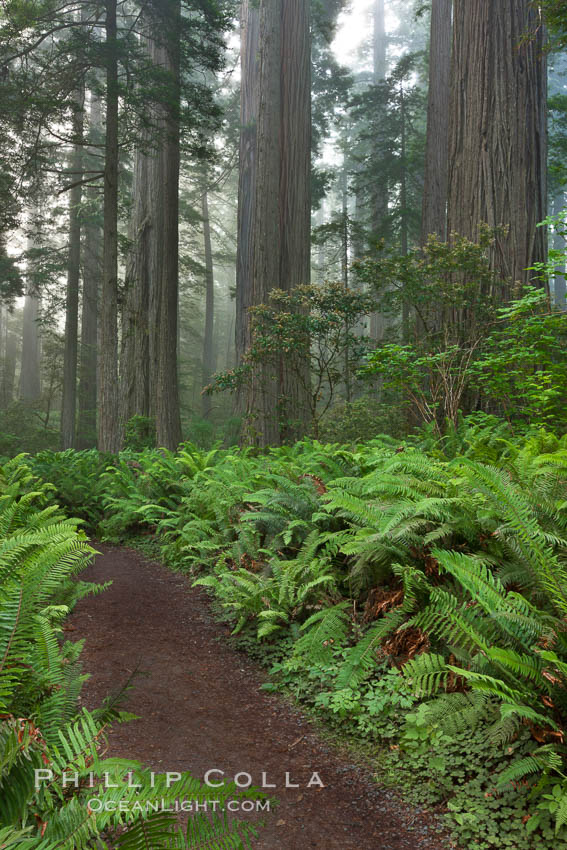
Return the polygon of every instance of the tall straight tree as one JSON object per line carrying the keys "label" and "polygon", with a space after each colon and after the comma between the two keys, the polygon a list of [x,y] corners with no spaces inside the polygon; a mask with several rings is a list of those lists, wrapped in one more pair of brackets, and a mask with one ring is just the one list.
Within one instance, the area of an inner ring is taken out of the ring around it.
{"label": "tall straight tree", "polygon": [[[201,196],[205,261],[205,281],[206,285],[205,306],[205,325],[203,341],[203,376],[202,380],[203,388],[207,386],[215,369],[214,324],[214,272],[211,233],[208,198],[207,177],[205,172],[202,196]],[[206,392],[203,396],[203,417],[208,418],[211,412],[211,395]]]}
{"label": "tall straight tree", "polygon": [[63,449],[75,448],[76,436],[76,409],[77,387],[79,297],[80,285],[81,217],[82,184],[81,179],[83,164],[84,87],[81,88],[77,93],[72,123],[73,131],[73,150],[70,160],[70,172],[73,185],[69,197],[69,228],[67,266],[67,284],[66,295],[62,407],[61,412],[61,444]]}
{"label": "tall straight tree", "polygon": [[[123,311],[121,377],[121,426],[135,415],[150,416],[155,422],[158,444],[174,450],[181,440],[181,428],[178,381],[179,202],[179,181],[181,129],[191,145],[198,138],[197,149],[202,156],[202,124],[210,131],[215,110],[209,84],[198,81],[200,77],[210,80],[209,72],[219,70],[223,44],[220,35],[230,21],[225,3],[205,4],[198,11],[192,3],[189,13],[182,12],[179,0],[154,0],[144,8],[142,23],[147,60],[141,84],[147,86],[145,122],[135,160],[132,210],[129,228],[130,250],[126,265],[126,292]],[[192,110],[182,109],[182,101],[191,102]]]}
{"label": "tall straight tree", "polygon": [[[385,9],[384,0],[374,0],[373,19],[373,82],[375,86],[383,84],[386,78],[387,68]],[[370,227],[373,234],[377,236],[383,228],[388,212],[388,187],[387,180],[373,182],[371,193]],[[370,335],[372,339],[379,340],[383,337],[387,326],[387,320],[382,314],[375,312],[370,315]],[[373,142],[372,158],[377,161],[381,155],[379,136]]]}
{"label": "tall straight tree", "polygon": [[4,409],[10,405],[14,400],[16,366],[18,342],[14,329],[7,310],[2,308],[4,320],[2,324],[3,340],[3,355],[4,353],[2,368],[0,375],[0,408]]}
{"label": "tall straight tree", "polygon": [[259,104],[259,10],[252,0],[244,0],[241,4],[241,93],[238,216],[236,300],[236,315],[235,334],[237,362],[240,363],[245,352],[250,344],[250,326],[248,311],[251,304],[254,252],[254,225],[257,127]]}
{"label": "tall straight tree", "polygon": [[40,296],[35,255],[39,248],[40,230],[38,223],[40,211],[36,204],[33,212],[27,248],[26,291],[23,312],[22,340],[19,397],[23,402],[33,402],[38,400],[41,394],[39,319]]}
{"label": "tall straight tree", "polygon": [[99,368],[98,446],[101,451],[117,452],[120,446],[120,435],[118,411],[118,323],[117,318],[118,296],[118,180],[119,146],[118,133],[119,99],[117,22],[117,0],[106,0],[105,8],[106,12],[105,25],[106,36],[105,47],[106,71],[106,109],[103,235],[103,267],[101,301]]}
{"label": "tall straight tree", "polygon": [[[386,80],[387,68],[385,10],[384,0],[375,0],[374,9],[373,56],[373,81],[375,86],[382,84]],[[379,233],[384,224],[384,220],[388,212],[388,187],[385,182],[375,184],[372,191],[371,226],[374,233]],[[377,138],[373,153],[374,158],[380,156],[379,142]]]}
{"label": "tall straight tree", "polygon": [[453,0],[432,0],[430,34],[429,65],[429,79],[426,148],[423,194],[421,240],[424,245],[429,235],[436,234],[441,241],[445,241],[447,229],[448,154],[449,136],[450,70],[451,65],[452,13]]}
{"label": "tall straight tree", "polygon": [[149,214],[152,224],[149,262],[150,276],[149,309],[150,330],[149,341],[149,358],[150,412],[155,420],[158,445],[174,450],[182,438],[179,401],[177,351],[178,321],[179,249],[179,185],[180,139],[179,111],[180,105],[180,52],[179,33],[180,11],[179,0],[166,0],[159,5],[160,37],[153,37],[150,43],[150,51],[153,65],[162,71],[167,82],[167,93],[154,109],[154,120],[160,137],[158,147],[151,157],[148,166]]}
{"label": "tall straight tree", "polygon": [[154,83],[150,110],[151,126],[145,128],[135,157],[132,212],[129,225],[130,249],[126,269],[126,294],[123,315],[120,418],[122,427],[134,415],[150,416],[155,422],[158,444],[174,450],[181,440],[181,429],[177,373],[179,181],[180,141],[179,111],[180,105],[179,33],[180,7],[178,0],[165,0],[151,4],[144,13],[145,46],[151,66],[150,82]]}
{"label": "tall straight tree", "polygon": [[[100,194],[97,186],[91,184],[86,189],[86,208],[83,215],[83,279],[79,368],[77,443],[78,448],[88,448],[96,445],[97,371],[97,347],[99,290],[102,268],[102,236],[100,224]],[[90,141],[93,145],[88,160],[92,169],[96,168],[100,155],[96,146],[102,136],[102,102],[94,90],[91,94],[90,111]]]}
{"label": "tall straight tree", "polygon": [[[277,288],[288,291],[301,284],[308,283],[310,276],[310,224],[311,204],[310,181],[311,114],[310,0],[260,0],[260,69],[253,236],[254,244],[251,301],[253,305],[268,302],[271,289]],[[260,445],[277,444],[296,439],[308,430],[309,365],[296,363],[291,353],[274,364],[265,364],[256,371],[247,393],[245,440]]]}
{"label": "tall straight tree", "polygon": [[454,0],[454,15],[450,123],[448,210],[448,230],[476,241],[484,224],[497,231],[490,262],[498,276],[512,283],[532,281],[534,274],[529,268],[546,259],[547,239],[545,229],[536,225],[546,217],[546,102],[547,84],[544,30],[537,5],[527,0],[504,0],[490,4],[483,0]]}
{"label": "tall straight tree", "polygon": [[39,321],[39,305],[40,301],[38,292],[32,284],[26,292],[23,311],[22,348],[19,393],[20,400],[27,402],[37,401],[41,396],[40,357]]}
{"label": "tall straight tree", "polygon": [[[142,144],[135,153],[132,194],[132,207],[128,234],[131,247],[127,257],[125,280],[125,298],[122,316],[122,331],[120,416],[122,427],[135,415],[150,417],[149,356],[149,303],[150,271],[149,266],[150,232],[148,177],[150,155]],[[150,141],[145,133],[143,141],[148,145]]]}

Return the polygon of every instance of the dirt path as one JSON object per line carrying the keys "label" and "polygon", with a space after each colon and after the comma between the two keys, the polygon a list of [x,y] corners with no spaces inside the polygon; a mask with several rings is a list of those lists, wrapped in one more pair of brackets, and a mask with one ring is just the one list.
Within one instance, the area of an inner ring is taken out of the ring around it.
{"label": "dirt path", "polygon": [[[436,835],[431,818],[401,805],[393,793],[378,787],[364,770],[344,760],[318,736],[311,723],[279,696],[259,691],[263,672],[243,655],[217,639],[225,630],[209,616],[206,594],[191,588],[187,579],[145,559],[136,551],[99,545],[100,554],[84,577],[99,582],[113,579],[113,585],[106,593],[81,601],[70,619],[72,638],[87,638],[83,656],[85,669],[92,674],[83,694],[84,705],[94,708],[105,694],[124,683],[135,668],[147,674],[137,679],[127,707],[142,719],[114,728],[110,738],[110,755],[136,758],[157,772],[185,770],[202,779],[209,769],[223,770],[229,779],[242,772],[250,774],[256,786],[262,783],[262,772],[277,789],[268,791],[280,800],[254,847],[258,850],[417,850],[440,850],[449,846]],[[305,787],[316,771],[326,787]],[[285,773],[299,788],[285,789]]]}

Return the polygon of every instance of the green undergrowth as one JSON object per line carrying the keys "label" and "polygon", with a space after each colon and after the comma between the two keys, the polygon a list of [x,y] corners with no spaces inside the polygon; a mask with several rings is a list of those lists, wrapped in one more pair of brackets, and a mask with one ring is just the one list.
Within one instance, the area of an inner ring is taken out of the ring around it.
{"label": "green undergrowth", "polygon": [[90,468],[97,481],[90,524],[104,540],[159,540],[162,559],[207,589],[251,654],[270,663],[271,688],[283,688],[332,727],[365,742],[373,750],[386,781],[398,784],[414,802],[442,811],[460,846],[480,848],[512,847],[522,850],[567,846],[567,542],[567,441],[541,429],[518,434],[505,422],[478,414],[449,429],[442,439],[428,429],[403,442],[384,435],[354,447],[308,441],[269,451],[213,449],[207,452],[185,443],[177,454],[151,449],[103,460],[94,453],[41,455],[41,475],[51,481],[80,480],[79,468]]}
{"label": "green undergrowth", "polygon": [[506,747],[495,748],[484,725],[475,730],[450,735],[421,721],[420,702],[397,669],[384,664],[380,676],[353,690],[336,691],[336,677],[344,660],[344,652],[337,653],[336,663],[323,666],[291,665],[286,661],[293,646],[291,640],[259,644],[250,632],[230,638],[234,647],[252,657],[270,671],[270,680],[262,689],[288,696],[312,716],[320,728],[331,733],[333,743],[340,746],[345,744],[374,774],[380,783],[397,791],[406,803],[418,809],[432,812],[437,819],[439,833],[448,829],[460,848],[490,848],[505,847],[522,850],[548,846],[562,846],[562,839],[557,840],[551,810],[542,815],[536,839],[525,830],[531,808],[525,795],[512,786],[502,791],[498,786],[498,778],[508,766],[531,752],[530,736],[526,733]]}

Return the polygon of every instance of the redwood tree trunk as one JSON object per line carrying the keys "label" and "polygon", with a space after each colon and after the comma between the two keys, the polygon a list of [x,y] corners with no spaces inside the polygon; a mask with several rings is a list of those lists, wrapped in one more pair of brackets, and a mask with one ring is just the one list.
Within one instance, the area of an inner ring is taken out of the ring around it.
{"label": "redwood tree trunk", "polygon": [[119,159],[118,136],[118,110],[119,102],[117,40],[116,0],[106,0],[106,129],[105,152],[103,244],[103,268],[101,302],[99,373],[100,383],[98,416],[99,450],[113,452],[119,450],[120,440],[118,409],[118,372],[117,368],[118,354],[117,318],[118,250],[118,165]]}
{"label": "redwood tree trunk", "polygon": [[178,313],[178,254],[180,141],[179,133],[179,30],[177,23],[180,13],[179,0],[168,0],[163,10],[163,18],[159,30],[165,37],[151,41],[151,60],[166,73],[168,78],[168,93],[164,101],[156,106],[154,118],[160,137],[157,151],[151,156],[148,168],[149,202],[151,229],[149,266],[150,272],[149,315],[150,322],[149,361],[150,411],[155,420],[158,445],[175,450],[182,439],[179,402],[177,363]]}
{"label": "redwood tree trunk", "polygon": [[237,363],[241,362],[243,356],[250,344],[250,326],[248,311],[251,304],[254,252],[254,221],[255,203],[257,126],[259,103],[259,11],[253,4],[252,0],[244,0],[241,4],[241,99],[238,216],[235,338]]}
{"label": "redwood tree trunk", "polygon": [[422,213],[421,236],[422,246],[430,234],[436,234],[441,241],[445,241],[447,232],[447,200],[448,178],[450,78],[452,29],[452,12],[453,0],[432,0],[430,38],[429,67],[429,81],[426,146]]}
{"label": "redwood tree trunk", "polygon": [[38,324],[39,314],[39,297],[35,289],[28,289],[25,298],[23,313],[22,353],[19,390],[19,396],[22,401],[29,402],[37,401],[41,396],[40,361],[40,345]]}
{"label": "redwood tree trunk", "polygon": [[5,334],[4,359],[2,373],[2,379],[0,385],[0,408],[6,408],[14,401],[15,379],[17,351],[17,338],[13,331],[8,324],[7,317],[5,314],[5,324],[3,329]]}
{"label": "redwood tree trunk", "polygon": [[[375,0],[374,5],[373,62],[373,81],[376,86],[384,82],[387,74],[386,38],[385,17],[385,5],[384,0]],[[371,231],[376,235],[380,233],[388,212],[388,187],[386,182],[381,184],[375,181],[371,191],[371,217],[370,221]],[[383,337],[388,325],[388,318],[376,311],[370,315],[370,338],[378,342]],[[377,138],[373,146],[373,158],[378,159],[381,155],[379,142]]]}
{"label": "redwood tree trunk", "polygon": [[70,191],[69,204],[69,237],[67,263],[67,277],[64,348],[63,389],[60,430],[61,434],[61,444],[63,449],[74,448],[76,441],[76,413],[78,346],[78,326],[80,275],[81,233],[81,215],[82,187],[81,182],[83,163],[83,115],[84,89],[77,94],[76,109],[73,119],[74,150],[70,160],[72,181],[76,184]]}
{"label": "redwood tree trunk", "polygon": [[[208,385],[215,369],[214,332],[214,273],[210,223],[209,214],[206,178],[202,196],[202,208],[205,262],[206,295],[205,318],[205,327],[203,345],[203,371],[202,384],[204,388]],[[209,393],[202,396],[203,402],[203,417],[208,418],[211,412],[211,397]]]}
{"label": "redwood tree trunk", "polygon": [[133,186],[133,202],[128,234],[131,246],[126,265],[125,286],[125,300],[122,316],[122,331],[120,416],[122,427],[135,415],[148,417],[150,413],[149,364],[149,289],[150,285],[149,262],[149,244],[151,224],[149,208],[148,177],[149,154],[139,149],[135,156]]}
{"label": "redwood tree trunk", "polygon": [[[22,401],[29,402],[37,401],[41,396],[40,347],[40,342],[38,321],[39,317],[40,298],[36,276],[35,262],[28,256],[26,280],[26,293],[23,312],[22,345],[21,364],[19,388],[19,397]],[[38,228],[34,225],[28,241],[28,251],[38,248]]]}
{"label": "redwood tree trunk", "polygon": [[[257,148],[252,304],[267,303],[271,289],[291,290],[298,285],[308,283],[310,276],[310,219],[311,207],[310,184],[311,98],[310,32],[310,5],[308,0],[262,0],[260,8],[260,87]],[[247,441],[262,445],[277,444],[298,439],[309,427],[309,364],[289,354],[274,364],[262,364],[257,370],[247,397]]]}
{"label": "redwood tree trunk", "polygon": [[[385,7],[384,0],[375,0],[374,11],[373,62],[373,81],[376,86],[384,82],[387,74],[386,40],[385,17]],[[376,183],[372,188],[371,228],[377,234],[383,226],[384,219],[388,212],[388,188],[386,184],[380,184]],[[373,152],[373,157],[378,157],[382,154],[375,148]]]}
{"label": "redwood tree trunk", "polygon": [[[78,448],[89,448],[96,445],[97,368],[98,311],[99,291],[102,269],[102,236],[99,218],[99,190],[97,186],[90,185],[86,190],[88,205],[83,224],[84,239],[83,244],[83,278],[81,326],[81,338],[79,362],[79,373],[77,442]],[[90,122],[91,141],[98,141],[102,123],[101,102],[95,93],[91,93]],[[91,168],[95,168],[97,160],[93,155]]]}
{"label": "redwood tree trunk", "polygon": [[536,6],[527,0],[502,0],[496,4],[481,0],[454,0],[454,25],[451,92],[448,209],[448,231],[477,241],[483,224],[492,229],[499,228],[491,255],[491,264],[498,276],[512,284],[518,281],[525,283],[533,279],[533,272],[526,270],[547,257],[547,238],[545,229],[536,225],[546,217],[546,62],[543,27]]}

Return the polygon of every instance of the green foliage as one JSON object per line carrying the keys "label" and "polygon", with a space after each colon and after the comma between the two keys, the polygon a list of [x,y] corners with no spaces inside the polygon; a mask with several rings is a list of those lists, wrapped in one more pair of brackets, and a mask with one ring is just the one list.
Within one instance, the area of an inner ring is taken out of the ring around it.
{"label": "green foliage", "polygon": [[101,477],[107,464],[111,462],[111,456],[102,454],[93,449],[79,452],[73,450],[59,451],[43,451],[28,460],[34,473],[53,487],[56,501],[69,513],[84,520],[90,529],[95,529],[103,515],[102,504],[103,485]]}
{"label": "green foliage", "polygon": [[487,398],[493,399],[516,420],[522,420],[536,426],[543,425],[564,429],[566,424],[564,399],[567,382],[567,312],[550,311],[548,298],[545,291],[528,287],[523,297],[497,312],[500,323],[486,341],[485,347],[472,369],[473,381]]}
{"label": "green foliage", "polygon": [[151,419],[144,416],[136,415],[129,420],[126,424],[124,438],[124,449],[139,452],[145,449],[151,449],[156,447],[156,433],[155,422]]}
{"label": "green foliage", "polygon": [[307,441],[261,453],[253,450],[201,450],[187,444],[177,455],[162,451],[127,452],[113,460],[102,477],[103,529],[119,537],[145,529],[156,535],[166,559],[177,568],[191,572],[209,591],[243,647],[272,663],[272,688],[285,688],[330,723],[382,748],[380,762],[386,775],[418,782],[422,801],[445,804],[459,840],[487,848],[503,846],[531,849],[530,841],[548,842],[565,835],[567,646],[564,623],[567,612],[567,439],[533,427],[524,433],[494,416],[478,415],[457,418],[441,439],[434,423],[403,442],[382,436],[352,448]]}
{"label": "green foliage", "polygon": [[[321,286],[311,285],[298,286],[290,293],[273,289],[270,294],[270,303],[251,308],[252,322],[252,344],[244,356],[242,365],[231,371],[218,374],[207,391],[235,390],[248,385],[260,368],[267,374],[266,380],[271,380],[271,367],[275,367],[282,356],[286,358],[297,382],[306,388],[314,434],[318,436],[319,424],[329,409],[340,385],[350,383],[369,342],[354,331],[360,320],[371,313],[375,306],[374,297],[358,290],[345,288],[344,283],[327,283]],[[278,415],[284,420],[286,415],[286,400],[283,396],[277,399]]]}
{"label": "green foliage", "polygon": [[[561,431],[566,427],[564,398],[567,381],[567,312],[552,309],[545,288],[526,287],[524,293],[510,292],[504,282],[495,279],[488,258],[493,237],[486,232],[478,245],[463,239],[454,239],[452,243],[442,243],[431,237],[425,247],[402,257],[368,258],[354,265],[360,281],[374,289],[382,312],[392,317],[392,330],[383,343],[370,354],[360,374],[374,380],[379,377],[396,402],[406,406],[412,417],[420,423],[433,423],[439,437],[446,419],[455,427],[461,411],[472,413],[481,403],[484,410],[497,411],[516,425],[545,426]],[[404,310],[415,317],[415,327],[405,329],[402,342],[396,331],[395,318]],[[560,256],[555,252],[548,265],[536,269],[544,282],[551,279]]]}
{"label": "green foliage", "polygon": [[59,445],[60,437],[58,432],[45,425],[45,417],[39,409],[19,401],[0,411],[0,457],[13,457],[23,452],[35,453],[45,450],[55,450]]}
{"label": "green foliage", "polygon": [[[2,846],[46,850],[82,850],[93,846],[131,848],[247,847],[256,830],[248,824],[231,823],[223,814],[195,814],[184,833],[171,814],[154,810],[155,799],[172,806],[177,798],[203,801],[239,798],[259,799],[255,790],[243,794],[232,784],[210,789],[187,774],[170,786],[165,776],[156,777],[133,761],[101,758],[105,728],[112,721],[129,719],[109,702],[93,712],[79,709],[79,696],[84,679],[79,660],[83,642],[62,641],[62,623],[74,603],[87,593],[105,589],[76,580],[94,552],[82,532],[77,531],[78,520],[66,519],[57,506],[50,504],[51,486],[40,483],[21,456],[0,468],[0,834]],[[77,783],[65,786],[63,777],[77,774]],[[126,782],[129,772],[136,778],[132,784]],[[41,770],[44,781],[38,781],[35,771]],[[100,782],[108,774],[110,782]]]}
{"label": "green foliage", "polygon": [[505,284],[496,280],[490,267],[488,252],[494,236],[485,231],[478,244],[461,237],[455,238],[452,243],[445,243],[432,236],[423,248],[416,249],[403,256],[380,253],[356,262],[353,267],[358,280],[375,292],[381,312],[390,317],[395,326],[404,306],[414,312],[420,331],[410,335],[419,339],[416,344],[421,347],[420,354],[426,350],[441,351],[457,344],[467,349],[485,332],[486,324],[494,318],[495,302],[490,293],[503,294]]}
{"label": "green foliage", "polygon": [[340,403],[330,408],[328,413],[321,423],[319,429],[319,437],[323,442],[356,444],[373,439],[379,435],[390,435],[393,441],[397,438],[401,439],[406,435],[407,427],[407,422],[400,407],[377,399],[369,395],[350,402]]}

